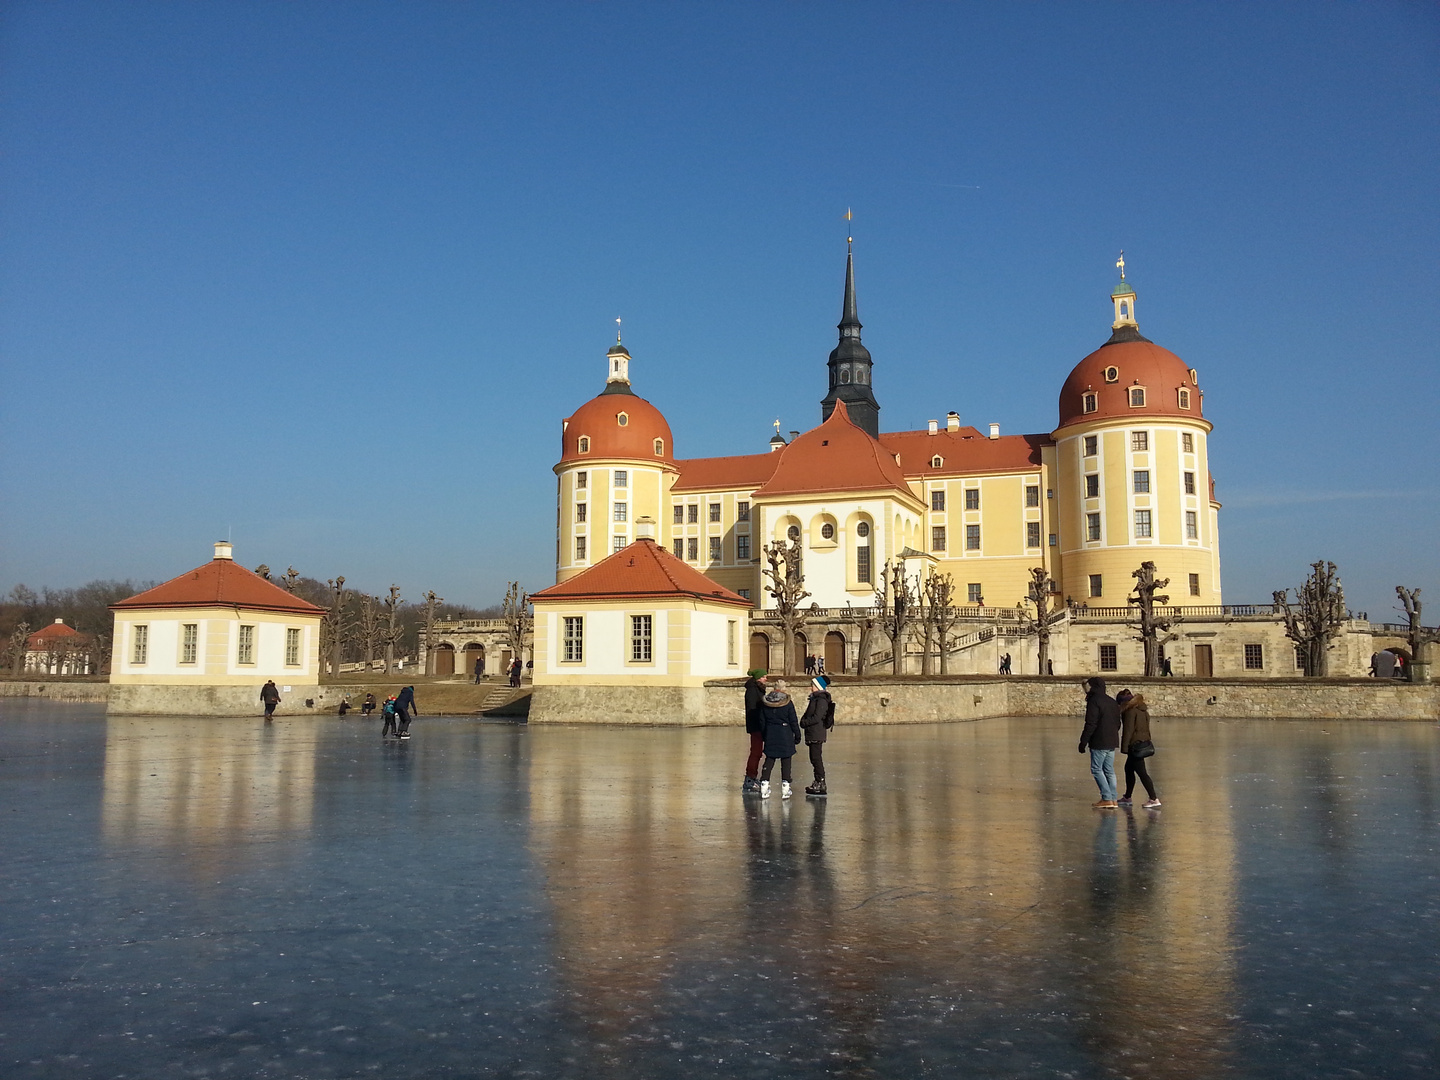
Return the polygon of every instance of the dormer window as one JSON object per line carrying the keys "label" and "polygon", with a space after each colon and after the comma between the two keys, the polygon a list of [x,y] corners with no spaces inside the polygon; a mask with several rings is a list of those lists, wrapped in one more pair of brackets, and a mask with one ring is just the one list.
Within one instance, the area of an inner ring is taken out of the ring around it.
{"label": "dormer window", "polygon": [[1092,392],[1083,395],[1083,413],[1092,413],[1098,411],[1098,398],[1096,394]]}
{"label": "dormer window", "polygon": [[578,452],[583,454],[590,452],[590,437],[583,436],[578,439]]}
{"label": "dormer window", "polygon": [[1189,377],[1192,384],[1198,387],[1198,373],[1196,369],[1192,368],[1189,371]]}
{"label": "dormer window", "polygon": [[617,422],[619,426],[623,427],[628,425],[629,420],[628,413],[622,412],[617,415]]}
{"label": "dormer window", "polygon": [[1104,369],[1104,379],[1106,383],[1113,383],[1118,382],[1119,376],[1118,368],[1114,366],[1110,366]]}
{"label": "dormer window", "polygon": [[1181,409],[1190,409],[1190,390],[1181,387],[1178,392],[1178,404]]}
{"label": "dormer window", "polygon": [[932,468],[938,469],[943,467],[944,461],[942,457],[938,455],[932,457],[930,464]]}
{"label": "dormer window", "polygon": [[664,440],[659,438],[654,440],[654,452],[656,456],[663,456],[664,452]]}
{"label": "dormer window", "polygon": [[1146,401],[1145,388],[1137,386],[1132,386],[1129,390],[1129,404],[1132,408],[1145,406]]}

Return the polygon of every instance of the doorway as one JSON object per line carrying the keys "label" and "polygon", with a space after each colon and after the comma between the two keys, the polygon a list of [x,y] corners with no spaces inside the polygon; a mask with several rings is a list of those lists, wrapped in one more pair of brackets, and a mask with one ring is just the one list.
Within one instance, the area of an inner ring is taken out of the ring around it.
{"label": "doorway", "polygon": [[768,670],[770,665],[769,660],[769,640],[763,633],[755,632],[750,636],[749,655],[749,665],[750,669]]}
{"label": "doorway", "polygon": [[[468,675],[475,676],[475,661],[484,661],[486,657],[483,644],[471,643],[466,645],[463,651],[463,657],[464,661],[462,671]],[[490,674],[487,667],[486,674]]]}
{"label": "doorway", "polygon": [[437,676],[450,676],[454,674],[455,668],[455,651],[453,646],[447,643],[442,643],[435,649],[434,671]]}
{"label": "doorway", "polygon": [[831,631],[826,634],[824,641],[824,661],[825,669],[828,674],[843,674],[847,671],[845,665],[846,659],[845,638],[840,632]]}
{"label": "doorway", "polygon": [[1195,670],[1196,676],[1204,678],[1213,677],[1213,657],[1212,646],[1207,644],[1196,644],[1194,648]]}

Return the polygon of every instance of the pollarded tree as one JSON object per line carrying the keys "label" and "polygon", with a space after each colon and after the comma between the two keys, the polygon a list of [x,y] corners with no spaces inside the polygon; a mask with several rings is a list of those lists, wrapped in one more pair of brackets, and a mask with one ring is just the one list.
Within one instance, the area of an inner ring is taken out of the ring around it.
{"label": "pollarded tree", "polygon": [[774,599],[776,619],[781,623],[782,639],[782,665],[785,675],[795,674],[794,644],[796,636],[804,622],[802,602],[811,595],[804,587],[804,577],[801,571],[801,549],[799,539],[787,539],[770,542],[764,549],[765,561],[763,572],[766,579],[765,590]]}
{"label": "pollarded tree", "polygon": [[533,616],[528,593],[519,586],[517,582],[510,582],[502,606],[502,613],[512,657],[521,661],[523,669],[525,644],[533,630]]}
{"label": "pollarded tree", "polygon": [[28,622],[20,621],[15,627],[11,634],[7,648],[12,674],[18,677],[23,673],[26,653],[26,648],[30,634],[30,626]]}
{"label": "pollarded tree", "polygon": [[880,626],[890,640],[892,656],[892,673],[902,674],[905,641],[909,627],[915,616],[917,604],[917,590],[906,573],[903,560],[896,560],[893,565],[888,559],[880,575],[880,584],[875,593],[875,608]]}
{"label": "pollarded tree", "polygon": [[1347,616],[1342,585],[1334,562],[1318,561],[1312,564],[1311,574],[1296,592],[1296,606],[1292,606],[1288,599],[1289,589],[1273,592],[1274,600],[1284,619],[1287,636],[1296,644],[1298,653],[1303,660],[1304,674],[1311,677],[1325,676],[1328,669],[1328,652]]}
{"label": "pollarded tree", "polygon": [[[951,631],[958,618],[954,603],[957,594],[953,576],[948,573],[932,573],[924,585],[925,607],[938,644],[940,673],[948,674],[948,654],[951,641]],[[929,634],[927,629],[927,653]]]}
{"label": "pollarded tree", "polygon": [[383,630],[381,611],[381,603],[378,597],[367,594],[360,594],[359,616],[355,624],[355,633],[361,648],[364,668],[367,672],[371,670],[377,648],[380,642]]}
{"label": "pollarded tree", "polygon": [[1030,572],[1031,579],[1028,584],[1026,600],[1035,607],[1035,613],[1032,618],[1026,611],[1025,617],[1037,638],[1037,653],[1038,675],[1048,675],[1051,613],[1049,609],[1050,599],[1057,590],[1055,584],[1044,567],[1033,567]]}
{"label": "pollarded tree", "polygon": [[399,622],[399,610],[401,602],[400,586],[391,584],[388,597],[384,601],[384,625],[382,633],[382,639],[384,646],[384,670],[387,675],[391,673],[394,663],[396,645],[404,632]]}
{"label": "pollarded tree", "polygon": [[1157,614],[1157,607],[1168,605],[1169,595],[1157,595],[1158,590],[1168,587],[1169,579],[1155,580],[1155,563],[1147,560],[1131,575],[1138,581],[1128,601],[1137,610],[1130,626],[1138,631],[1136,637],[1142,644],[1144,653],[1144,675],[1152,678],[1161,674],[1160,655],[1164,645],[1178,636],[1170,631],[1181,620],[1178,613]]}
{"label": "pollarded tree", "polygon": [[1412,660],[1407,666],[1408,678],[1414,682],[1429,682],[1429,667],[1424,651],[1427,646],[1440,640],[1440,629],[1423,627],[1421,620],[1422,606],[1420,599],[1420,589],[1409,590],[1402,586],[1396,586],[1397,595],[1401,601],[1408,623],[1407,639]]}
{"label": "pollarded tree", "polygon": [[434,674],[434,657],[435,653],[433,637],[436,607],[444,601],[432,590],[424,594],[425,606],[424,639],[425,643],[425,674],[430,675]]}
{"label": "pollarded tree", "polygon": [[322,657],[328,651],[331,678],[338,678],[342,661],[343,644],[349,630],[350,620],[345,608],[352,593],[344,588],[345,576],[338,576],[327,581],[331,601],[322,620]]}

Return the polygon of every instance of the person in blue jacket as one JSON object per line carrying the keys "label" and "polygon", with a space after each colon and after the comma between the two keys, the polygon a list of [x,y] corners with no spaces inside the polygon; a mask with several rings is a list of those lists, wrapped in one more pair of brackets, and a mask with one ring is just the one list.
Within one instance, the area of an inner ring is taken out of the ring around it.
{"label": "person in blue jacket", "polygon": [[795,710],[783,680],[777,680],[762,700],[760,712],[763,728],[765,758],[761,773],[760,792],[761,799],[770,798],[770,777],[776,760],[781,762],[782,799],[789,799],[792,794],[792,761],[802,736]]}

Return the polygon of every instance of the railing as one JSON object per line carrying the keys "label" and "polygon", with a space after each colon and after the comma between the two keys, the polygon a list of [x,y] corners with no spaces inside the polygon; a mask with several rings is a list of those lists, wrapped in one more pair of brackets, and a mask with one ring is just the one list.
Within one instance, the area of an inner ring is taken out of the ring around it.
{"label": "railing", "polygon": [[433,628],[436,633],[456,633],[486,631],[505,631],[509,625],[502,619],[473,619],[471,620],[437,621],[433,624]]}
{"label": "railing", "polygon": [[[956,621],[1012,622],[1019,621],[1028,615],[1024,610],[1011,607],[964,605],[951,607]],[[797,614],[805,621],[820,621],[831,620],[843,622],[872,618],[879,619],[883,612],[873,607],[807,608],[798,609]],[[769,622],[779,619],[775,609],[752,609],[749,616],[751,622]]]}

